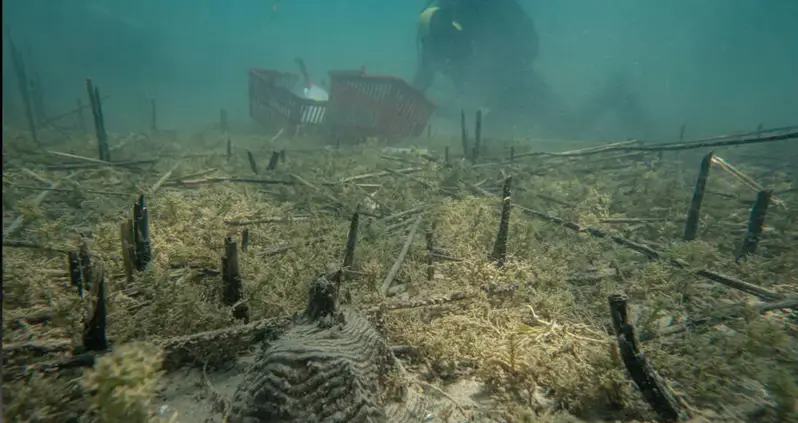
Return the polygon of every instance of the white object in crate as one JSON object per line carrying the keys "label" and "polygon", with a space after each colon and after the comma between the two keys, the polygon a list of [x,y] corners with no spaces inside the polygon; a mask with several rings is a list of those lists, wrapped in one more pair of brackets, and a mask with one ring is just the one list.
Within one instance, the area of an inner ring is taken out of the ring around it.
{"label": "white object in crate", "polygon": [[329,95],[326,90],[318,86],[314,85],[304,86],[300,95],[304,98],[313,100],[318,101],[328,101]]}

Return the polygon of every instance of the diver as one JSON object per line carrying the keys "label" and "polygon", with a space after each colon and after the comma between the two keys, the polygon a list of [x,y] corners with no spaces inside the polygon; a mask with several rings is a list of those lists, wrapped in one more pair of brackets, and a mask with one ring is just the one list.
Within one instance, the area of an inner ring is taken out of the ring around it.
{"label": "diver", "polygon": [[539,54],[539,42],[534,22],[517,0],[432,0],[420,15],[418,29],[419,65],[412,85],[424,93],[429,89],[438,73],[448,77],[454,85],[461,106],[481,108],[492,115],[489,120],[499,127],[505,126],[528,129],[530,123],[559,136],[574,136],[593,123],[608,110],[613,108],[622,113],[629,112],[637,118],[637,104],[626,90],[624,82],[611,85],[579,113],[570,113],[533,66]]}

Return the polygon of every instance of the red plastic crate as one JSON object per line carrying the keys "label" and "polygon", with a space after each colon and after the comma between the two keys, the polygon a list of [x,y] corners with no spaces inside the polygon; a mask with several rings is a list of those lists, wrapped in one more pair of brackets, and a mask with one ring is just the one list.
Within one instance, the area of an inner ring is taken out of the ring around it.
{"label": "red plastic crate", "polygon": [[328,103],[328,111],[325,122],[333,134],[360,137],[379,137],[390,138],[415,137],[422,134],[435,107],[422,93],[400,78],[389,76],[366,75],[363,71],[331,71],[330,76],[330,97]]}
{"label": "red plastic crate", "polygon": [[250,115],[255,121],[268,126],[277,126],[285,130],[287,135],[293,136],[302,125],[323,125],[328,103],[303,98],[297,95],[292,91],[299,80],[299,75],[252,67],[249,71],[249,93]]}

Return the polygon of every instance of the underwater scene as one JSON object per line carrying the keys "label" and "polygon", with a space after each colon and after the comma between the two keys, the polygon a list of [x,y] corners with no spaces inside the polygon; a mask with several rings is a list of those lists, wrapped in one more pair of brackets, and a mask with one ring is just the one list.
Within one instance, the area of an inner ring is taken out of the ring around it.
{"label": "underwater scene", "polygon": [[11,0],[3,2],[3,81],[2,422],[137,423],[798,422],[798,24],[798,2],[791,0],[558,0],[236,0],[139,0]]}

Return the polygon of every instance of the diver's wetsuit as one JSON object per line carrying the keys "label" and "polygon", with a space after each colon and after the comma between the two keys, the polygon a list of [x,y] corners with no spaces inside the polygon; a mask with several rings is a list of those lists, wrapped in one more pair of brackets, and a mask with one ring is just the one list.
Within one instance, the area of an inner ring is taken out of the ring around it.
{"label": "diver's wetsuit", "polygon": [[531,121],[558,135],[571,136],[596,120],[607,109],[615,106],[609,103],[617,100],[606,96],[619,95],[605,92],[600,107],[574,114],[567,111],[557,96],[532,67],[539,54],[538,37],[534,23],[517,0],[439,0],[422,12],[419,25],[420,64],[412,84],[421,91],[426,91],[432,84],[436,73],[440,72],[452,80],[459,96],[492,111],[490,120],[501,126],[523,126]]}

